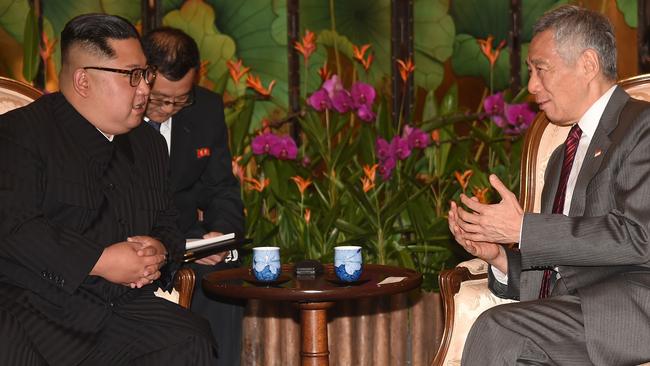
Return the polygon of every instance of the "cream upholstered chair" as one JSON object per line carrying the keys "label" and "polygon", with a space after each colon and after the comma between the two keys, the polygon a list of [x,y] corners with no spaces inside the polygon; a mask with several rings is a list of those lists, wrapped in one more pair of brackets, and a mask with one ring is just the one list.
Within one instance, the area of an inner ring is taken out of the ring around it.
{"label": "cream upholstered chair", "polygon": [[[39,90],[27,84],[8,78],[0,77],[0,115],[14,109],[24,106],[39,98],[43,94]],[[194,272],[188,268],[183,268],[178,271],[175,276],[174,285],[175,290],[170,294],[162,296],[186,308],[189,308],[194,288],[195,280]]]}
{"label": "cream upholstered chair", "polygon": [[[487,264],[479,258],[460,263],[456,268],[441,272],[439,277],[440,291],[443,301],[445,316],[445,324],[442,340],[431,366],[460,365],[463,347],[472,324],[481,313],[491,307],[513,301],[498,298],[491,293],[487,286]],[[570,128],[557,126],[548,122],[544,114],[539,113],[527,133],[522,151],[521,172],[520,203],[526,212],[539,212],[546,167],[551,154],[565,140]],[[650,73],[619,81],[619,85],[635,98],[650,101]]]}
{"label": "cream upholstered chair", "polygon": [[2,114],[9,111],[26,105],[30,103],[41,96],[42,94],[39,90],[27,84],[11,79],[0,77],[0,114]]}

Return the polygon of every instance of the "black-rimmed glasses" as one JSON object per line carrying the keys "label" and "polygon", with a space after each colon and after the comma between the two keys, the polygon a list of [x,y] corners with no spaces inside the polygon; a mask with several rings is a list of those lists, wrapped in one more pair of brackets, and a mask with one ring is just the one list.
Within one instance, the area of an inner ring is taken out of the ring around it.
{"label": "black-rimmed glasses", "polygon": [[175,109],[180,109],[192,105],[194,102],[194,91],[192,90],[191,92],[182,96],[172,99],[166,99],[158,98],[150,96],[149,99],[149,103],[158,107],[164,107],[171,106]]}
{"label": "black-rimmed glasses", "polygon": [[87,67],[83,67],[84,70],[92,69],[95,70],[105,71],[123,74],[130,76],[130,85],[133,87],[137,87],[141,80],[144,78],[145,83],[150,86],[152,85],[156,77],[156,67],[152,66],[148,66],[145,68],[135,68],[130,70],[102,67],[89,66]]}

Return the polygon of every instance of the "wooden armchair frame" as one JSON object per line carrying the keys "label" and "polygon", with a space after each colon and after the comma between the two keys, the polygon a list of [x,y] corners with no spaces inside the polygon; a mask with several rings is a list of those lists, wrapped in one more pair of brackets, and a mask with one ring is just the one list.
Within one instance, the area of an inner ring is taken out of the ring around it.
{"label": "wooden armchair frame", "polygon": [[[457,316],[457,310],[460,305],[456,301],[464,285],[469,284],[474,287],[485,287],[480,291],[485,292],[484,296],[490,296],[494,297],[494,302],[482,310],[506,301],[501,300],[490,294],[487,285],[487,264],[477,258],[460,264],[455,268],[441,272],[439,279],[440,292],[443,303],[445,318],[445,324],[442,339],[437,353],[430,366],[460,365],[460,355],[457,350],[461,350],[467,334],[455,334],[457,324],[464,321]],[[568,133],[569,127],[561,127],[551,124],[543,113],[539,113],[531,125],[526,135],[522,151],[521,164],[520,194],[519,199],[523,209],[527,212],[539,212],[541,193],[544,184],[543,177],[548,159],[555,148],[562,144]],[[618,81],[618,85],[625,89],[634,98],[650,101],[650,73]],[[458,345],[454,342],[463,342]],[[455,356],[449,353],[456,352]]]}

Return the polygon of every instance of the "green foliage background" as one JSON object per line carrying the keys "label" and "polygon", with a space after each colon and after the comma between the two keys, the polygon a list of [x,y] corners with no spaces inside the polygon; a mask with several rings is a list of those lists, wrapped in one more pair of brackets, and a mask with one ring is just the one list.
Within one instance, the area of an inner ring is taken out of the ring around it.
{"label": "green foliage background", "polygon": [[[289,261],[306,257],[330,261],[333,245],[365,241],[371,261],[416,267],[427,275],[426,288],[435,288],[437,271],[453,265],[465,255],[452,243],[446,225],[445,212],[449,199],[457,198],[461,189],[453,173],[470,169],[475,172],[468,188],[488,187],[487,174],[496,173],[516,192],[518,184],[520,140],[505,141],[494,124],[477,116],[466,117],[466,109],[458,106],[458,88],[452,85],[441,100],[435,99],[436,92],[446,78],[481,77],[488,86],[492,75],[494,90],[486,90],[484,94],[507,88],[510,68],[508,49],[504,48],[492,70],[476,41],[494,36],[494,46],[507,39],[509,20],[509,0],[414,0],[414,82],[418,95],[426,96],[418,102],[418,113],[408,116],[410,122],[428,132],[438,131],[442,142],[400,166],[400,183],[381,183],[381,193],[366,195],[358,187],[362,165],[373,163],[375,137],[389,138],[402,132],[389,117],[391,66],[390,48],[391,30],[391,0],[300,0],[301,35],[308,29],[317,35],[317,51],[301,71],[302,97],[306,97],[322,85],[317,70],[326,63],[330,66],[342,64],[346,88],[356,78],[372,84],[379,91],[376,128],[361,127],[358,136],[345,129],[352,121],[341,120],[330,127],[342,142],[333,150],[325,150],[323,117],[308,112],[300,123],[308,142],[301,147],[301,155],[317,159],[309,169],[298,165],[287,166],[271,160],[254,161],[249,150],[250,140],[260,128],[263,119],[280,120],[286,116],[288,108],[287,5],[285,0],[163,0],[163,24],[183,29],[197,41],[206,69],[204,85],[229,97],[233,102],[226,111],[233,153],[256,167],[257,172],[248,172],[248,176],[271,177],[273,182],[265,194],[242,191],[248,212],[248,231],[257,243],[282,245]],[[27,0],[0,0],[0,75],[22,80],[34,80],[40,59],[36,21]],[[121,15],[137,25],[141,17],[140,0],[43,0],[43,29],[49,39],[56,40],[67,21],[78,14],[100,12]],[[228,76],[227,61],[240,59],[266,86],[274,79],[276,83],[270,101],[256,101],[242,82],[235,84]],[[522,81],[527,81],[525,59],[534,21],[545,11],[568,1],[564,0],[522,0]],[[288,179],[292,174],[309,176],[319,163],[342,178],[314,181],[316,193],[304,200]],[[376,61],[368,72],[353,60],[353,46],[370,45]],[[636,1],[617,0],[617,6],[630,26],[636,26]],[[314,208],[312,221],[319,227],[314,231],[304,224],[304,208]],[[417,173],[431,178],[426,190],[413,179]],[[58,46],[51,60],[58,70],[61,61]],[[461,123],[462,137],[453,123]]]}

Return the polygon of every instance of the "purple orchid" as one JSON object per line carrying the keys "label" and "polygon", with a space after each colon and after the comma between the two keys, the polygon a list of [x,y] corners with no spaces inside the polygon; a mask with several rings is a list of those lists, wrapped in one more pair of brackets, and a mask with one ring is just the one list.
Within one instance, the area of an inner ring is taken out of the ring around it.
{"label": "purple orchid", "polygon": [[342,83],[338,76],[339,75],[333,74],[330,79],[326,80],[323,84],[321,89],[326,91],[331,100],[332,99],[333,99],[335,94],[340,91],[344,90]]}
{"label": "purple orchid", "polygon": [[359,108],[362,106],[366,106],[370,107],[374,102],[376,96],[376,92],[374,88],[369,84],[361,82],[356,82],[351,86],[350,92],[354,101],[355,108]]}
{"label": "purple orchid", "polygon": [[310,106],[316,110],[320,112],[324,111],[326,109],[332,109],[332,102],[329,96],[327,91],[324,89],[320,89],[312,94],[307,101]]}
{"label": "purple orchid", "polygon": [[391,141],[390,148],[392,157],[396,158],[400,160],[404,160],[409,157],[411,153],[411,149],[406,139],[404,139],[396,135]]}
{"label": "purple orchid", "polygon": [[275,157],[281,160],[295,160],[297,155],[298,150],[295,141],[291,137],[287,136],[277,137],[277,140],[275,144],[271,146],[270,154]]}
{"label": "purple orchid", "polygon": [[335,92],[331,98],[333,107],[340,113],[343,114],[353,109],[354,102],[349,92],[346,89],[342,89]]}
{"label": "purple orchid", "polygon": [[508,134],[520,134],[528,129],[534,119],[536,114],[530,107],[529,103],[520,103],[522,104],[505,105],[505,114],[508,125],[504,132]]}
{"label": "purple orchid", "polygon": [[379,162],[378,171],[384,181],[385,181],[389,180],[392,174],[392,172],[396,166],[396,161],[395,159],[391,157],[391,158]]}
{"label": "purple orchid", "polygon": [[374,113],[369,105],[361,105],[357,110],[357,116],[362,120],[366,122],[371,122],[376,118],[376,114]]}
{"label": "purple orchid", "polygon": [[483,105],[484,109],[486,113],[492,116],[498,115],[502,115],[504,113],[505,105],[504,97],[502,91],[489,96],[485,98]]}
{"label": "purple orchid", "polygon": [[268,132],[261,135],[254,137],[251,144],[252,148],[254,154],[259,155],[267,154],[271,152],[271,148],[276,144],[278,140],[278,136]]}
{"label": "purple orchid", "polygon": [[430,139],[428,134],[421,130],[417,128],[406,125],[404,129],[403,136],[407,140],[408,144],[411,149],[415,148],[422,149],[426,148],[430,143]]}
{"label": "purple orchid", "polygon": [[385,140],[379,137],[376,141],[376,151],[378,159],[378,160],[382,161],[387,159],[392,156],[391,155],[390,144]]}

